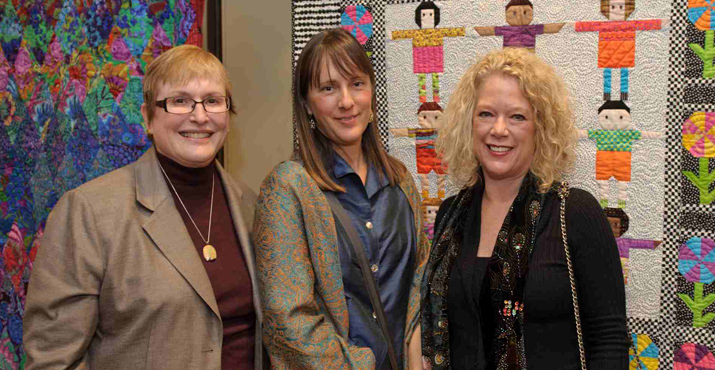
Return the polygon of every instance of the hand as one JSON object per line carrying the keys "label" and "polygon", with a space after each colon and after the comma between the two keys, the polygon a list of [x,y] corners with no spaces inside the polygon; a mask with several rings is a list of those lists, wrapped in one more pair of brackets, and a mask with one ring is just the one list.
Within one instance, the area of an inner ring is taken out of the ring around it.
{"label": "hand", "polygon": [[414,330],[409,342],[408,347],[408,370],[423,370],[423,360],[421,348],[421,327],[419,324]]}
{"label": "hand", "polygon": [[428,358],[423,356],[422,359],[422,364],[423,370],[432,370],[431,364]]}
{"label": "hand", "polygon": [[495,35],[495,28],[491,26],[484,27],[480,27],[478,26],[473,28],[475,29],[475,30],[479,35],[484,36],[491,36]]}
{"label": "hand", "polygon": [[395,128],[388,130],[396,137],[405,137],[409,136],[409,129],[407,128]]}

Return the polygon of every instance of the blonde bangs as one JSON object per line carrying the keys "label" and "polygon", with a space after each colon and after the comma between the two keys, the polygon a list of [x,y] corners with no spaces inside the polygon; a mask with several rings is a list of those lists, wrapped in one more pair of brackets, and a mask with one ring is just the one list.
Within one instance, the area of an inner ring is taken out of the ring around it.
{"label": "blonde bangs", "polygon": [[[232,86],[223,64],[212,53],[193,45],[181,45],[168,50],[151,62],[147,68],[143,84],[143,93],[145,102],[151,102],[156,100],[158,91],[160,86],[168,84],[176,86],[183,86],[195,80],[208,78],[212,78],[223,86],[226,96],[232,97]],[[146,104],[150,121],[155,109],[154,104]],[[230,111],[234,113],[233,104]]]}

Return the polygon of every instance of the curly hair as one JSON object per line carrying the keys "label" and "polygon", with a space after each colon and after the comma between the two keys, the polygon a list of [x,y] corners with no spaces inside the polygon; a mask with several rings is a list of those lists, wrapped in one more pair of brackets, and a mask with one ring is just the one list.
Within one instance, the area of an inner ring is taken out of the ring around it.
{"label": "curly hair", "polygon": [[562,80],[551,67],[533,53],[521,48],[506,48],[490,52],[467,70],[460,80],[448,103],[444,126],[440,131],[437,143],[437,149],[447,164],[449,173],[458,185],[473,186],[478,180],[480,163],[474,152],[472,135],[474,110],[478,100],[481,83],[490,75],[499,74],[516,78],[525,97],[535,111],[536,147],[530,170],[539,180],[539,191],[546,192],[554,182],[560,181],[573,165],[575,158],[575,147],[578,134],[573,122],[573,116],[569,100],[569,93]]}

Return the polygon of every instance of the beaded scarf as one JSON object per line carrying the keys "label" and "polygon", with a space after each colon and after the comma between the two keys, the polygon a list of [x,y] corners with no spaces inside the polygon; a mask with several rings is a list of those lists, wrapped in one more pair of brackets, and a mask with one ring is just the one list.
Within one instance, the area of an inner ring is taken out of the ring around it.
{"label": "beaded scarf", "polygon": [[[525,178],[499,232],[493,253],[487,267],[491,306],[487,310],[492,312],[495,329],[492,348],[485,348],[492,369],[526,369],[523,335],[523,296],[529,260],[534,244],[535,232],[546,195],[538,192],[538,181],[530,172]],[[480,194],[483,185],[480,181],[474,188],[464,189],[457,195],[437,226],[432,252],[426,268],[422,289],[422,320],[423,354],[428,357],[434,369],[446,369],[450,367],[447,315],[447,290],[450,270],[462,244],[462,237],[473,194]]]}
{"label": "beaded scarf", "polygon": [[488,350],[490,362],[499,370],[526,369],[523,334],[524,320],[524,306],[523,299],[529,260],[534,246],[535,232],[545,197],[544,193],[538,193],[538,183],[533,175],[529,174],[524,180],[519,192],[510,209],[498,234],[492,257],[487,266],[487,279],[489,283],[491,307],[488,307],[495,325],[493,348]]}

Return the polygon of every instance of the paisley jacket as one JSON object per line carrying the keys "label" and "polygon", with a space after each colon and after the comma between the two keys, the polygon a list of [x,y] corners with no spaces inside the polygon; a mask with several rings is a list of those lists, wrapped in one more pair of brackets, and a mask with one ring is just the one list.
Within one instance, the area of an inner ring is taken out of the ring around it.
{"label": "paisley jacket", "polygon": [[[276,166],[263,182],[257,204],[254,230],[256,262],[264,312],[263,337],[273,367],[279,369],[371,369],[375,367],[374,355],[370,349],[349,344],[347,339],[349,322],[343,287],[336,231],[332,212],[326,199],[316,183],[298,162],[286,161]],[[420,210],[420,199],[412,178],[409,174],[399,184],[410,204],[415,220],[415,230],[418,230],[415,273],[410,291],[405,332],[404,353],[406,353],[411,334],[419,323],[420,284],[429,252],[428,240],[422,232],[422,218]]]}

